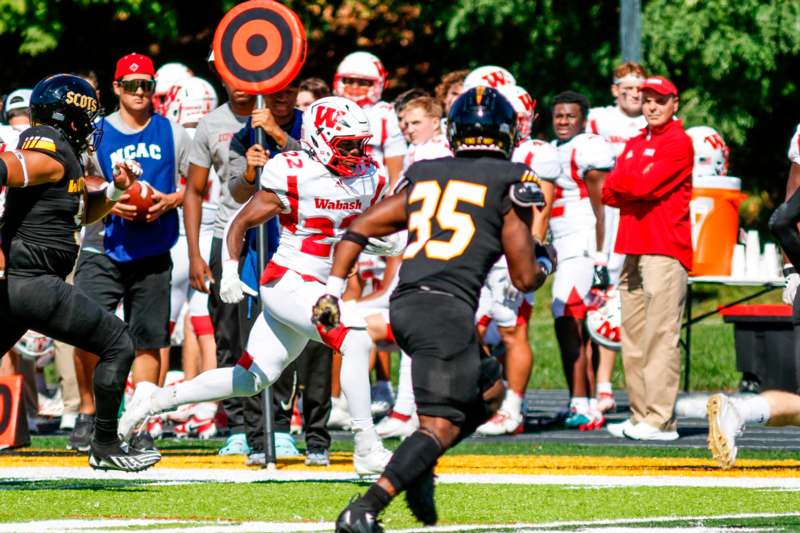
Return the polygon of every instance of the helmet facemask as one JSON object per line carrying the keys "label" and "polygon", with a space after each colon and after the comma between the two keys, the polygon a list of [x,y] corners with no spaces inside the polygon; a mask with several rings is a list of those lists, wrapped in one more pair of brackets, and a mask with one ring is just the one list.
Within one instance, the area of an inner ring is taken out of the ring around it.
{"label": "helmet facemask", "polygon": [[363,136],[334,137],[331,141],[326,140],[333,156],[330,159],[325,165],[339,176],[348,177],[356,176],[365,174],[372,164],[372,159],[367,153],[367,144],[372,135],[367,135]]}

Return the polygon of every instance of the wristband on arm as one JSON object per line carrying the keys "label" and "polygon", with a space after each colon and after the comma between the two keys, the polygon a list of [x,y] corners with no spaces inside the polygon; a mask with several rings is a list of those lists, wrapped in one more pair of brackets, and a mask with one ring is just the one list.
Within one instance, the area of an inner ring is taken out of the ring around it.
{"label": "wristband on arm", "polygon": [[353,242],[357,244],[363,248],[367,246],[369,242],[367,237],[359,233],[353,232],[349,230],[344,233],[341,239],[343,241],[349,241]]}

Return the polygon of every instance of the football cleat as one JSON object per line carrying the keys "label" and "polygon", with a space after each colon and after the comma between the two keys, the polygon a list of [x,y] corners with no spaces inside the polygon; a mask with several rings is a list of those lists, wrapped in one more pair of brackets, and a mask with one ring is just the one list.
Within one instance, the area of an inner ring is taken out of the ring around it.
{"label": "football cleat", "polygon": [[296,446],[295,440],[290,433],[280,432],[276,432],[274,435],[276,458],[280,458],[297,457],[302,455],[299,451]]}
{"label": "football cleat", "polygon": [[361,500],[358,496],[354,496],[348,505],[337,518],[335,525],[335,533],[383,533],[384,531],[376,514],[368,510]]}
{"label": "football cleat", "polygon": [[158,463],[161,459],[161,453],[157,450],[141,450],[136,448],[130,447],[124,442],[116,441],[110,444],[102,444],[92,440],[89,460],[89,464],[93,469],[102,470],[117,470],[131,472],[138,472],[146,469]]}
{"label": "football cleat", "polygon": [[708,441],[708,448],[721,468],[726,469],[734,467],[738,450],[734,440],[741,434],[744,428],[744,422],[733,401],[723,394],[715,394],[709,398],[707,406],[707,414],[709,426]]}
{"label": "football cleat", "polygon": [[130,441],[130,446],[137,449],[142,450],[155,450],[155,440],[149,432],[145,430],[142,430],[135,434],[134,434]]}
{"label": "football cleat", "polygon": [[476,432],[481,435],[488,436],[506,435],[507,434],[512,435],[524,432],[524,421],[521,413],[517,413],[516,416],[500,408],[492,418],[477,428]]}
{"label": "football cleat", "polygon": [[317,451],[308,451],[304,462],[306,466],[330,466],[330,461],[329,454],[328,450],[321,450]]}
{"label": "football cleat", "polygon": [[419,428],[419,420],[416,411],[409,416],[399,413],[395,411],[391,411],[388,416],[384,417],[375,427],[377,434],[382,438],[387,438],[398,437],[403,439],[409,436]]}
{"label": "football cleat", "polygon": [[161,416],[154,416],[149,418],[145,426],[148,434],[154,439],[159,439],[163,434],[163,421]]}
{"label": "football cleat", "polygon": [[119,421],[118,432],[121,440],[126,441],[128,440],[136,427],[150,415],[155,414],[152,411],[152,395],[158,388],[155,384],[148,382],[140,382],[136,387],[133,395],[130,400],[126,405],[126,409]]}
{"label": "football cleat", "polygon": [[360,476],[364,476],[381,474],[392,457],[392,453],[384,447],[380,439],[376,439],[365,453],[360,453],[357,446],[353,456],[353,462],[356,473]]}
{"label": "football cleat", "polygon": [[220,455],[250,455],[250,448],[248,444],[244,433],[236,433],[230,435],[223,446],[218,453]]}
{"label": "football cleat", "polygon": [[79,414],[74,427],[69,437],[67,448],[73,450],[83,452],[89,451],[94,430],[95,420],[95,415]]}
{"label": "football cleat", "polygon": [[407,488],[405,497],[409,509],[416,518],[420,522],[427,526],[435,525],[438,519],[434,496],[434,476],[432,468],[421,476]]}
{"label": "football cleat", "polygon": [[193,415],[188,422],[190,433],[203,440],[211,439],[217,435],[217,430],[215,418],[200,419]]}

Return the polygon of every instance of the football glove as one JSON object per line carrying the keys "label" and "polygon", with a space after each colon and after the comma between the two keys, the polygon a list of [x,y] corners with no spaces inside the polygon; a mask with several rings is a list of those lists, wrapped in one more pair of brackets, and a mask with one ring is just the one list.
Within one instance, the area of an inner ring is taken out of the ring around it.
{"label": "football glove", "polygon": [[258,293],[242,281],[239,276],[238,269],[238,261],[229,259],[223,262],[219,293],[222,301],[229,304],[237,303],[244,299],[245,294],[256,297]]}
{"label": "football glove", "polygon": [[320,327],[326,332],[338,326],[340,322],[341,315],[338,300],[339,299],[330,294],[325,294],[318,299],[312,309],[312,321],[316,326]]}
{"label": "football glove", "polygon": [[548,276],[555,271],[557,267],[557,253],[555,247],[551,244],[545,244],[535,241],[534,246],[534,252],[536,260],[543,269]]}
{"label": "football glove", "polygon": [[377,256],[396,256],[402,254],[405,249],[407,242],[407,231],[401,231],[382,237],[372,237],[368,238],[368,244],[364,249],[364,253]]}
{"label": "football glove", "polygon": [[800,285],[800,274],[797,273],[792,265],[788,264],[784,265],[783,272],[785,279],[785,283],[782,295],[782,301],[789,306],[794,304],[795,297],[797,290]]}
{"label": "football glove", "polygon": [[610,286],[610,277],[607,265],[607,256],[601,252],[597,252],[591,256],[594,258],[594,265],[593,280],[591,288],[605,291]]}
{"label": "football glove", "polygon": [[542,207],[546,205],[546,200],[543,192],[537,184],[532,182],[520,182],[512,184],[509,190],[509,196],[513,203],[521,207]]}

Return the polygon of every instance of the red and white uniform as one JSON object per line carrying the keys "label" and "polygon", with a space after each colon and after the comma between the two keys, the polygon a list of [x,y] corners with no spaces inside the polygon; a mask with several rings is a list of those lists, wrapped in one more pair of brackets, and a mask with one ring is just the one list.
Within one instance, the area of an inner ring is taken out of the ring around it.
{"label": "red and white uniform", "polygon": [[406,143],[401,131],[396,114],[392,105],[384,101],[380,101],[375,104],[363,108],[368,118],[372,136],[368,142],[369,155],[382,166],[385,164],[385,158],[405,155],[407,151]]}
{"label": "red and white uniform", "polygon": [[[170,328],[175,327],[179,323],[181,314],[184,304],[189,303],[188,311],[195,333],[199,336],[213,334],[213,326],[210,319],[208,308],[208,294],[193,290],[189,282],[190,271],[188,245],[185,229],[183,208],[179,208],[179,239],[170,251],[173,263],[171,285],[171,305]],[[209,168],[208,188],[202,203],[202,209],[199,239],[200,253],[207,263],[210,259],[211,244],[213,237],[214,225],[221,196],[221,186],[219,178],[214,168]],[[186,128],[187,133],[194,139],[195,128]],[[186,184],[185,177],[181,177],[180,186],[185,188]]]}
{"label": "red and white uniform", "polygon": [[[611,106],[599,107],[590,109],[587,124],[587,132],[598,134],[612,144],[615,156],[619,158],[628,140],[640,134],[647,124],[643,114],[632,118],[615,105]],[[605,206],[605,238],[603,250],[609,256],[608,267],[612,285],[616,285],[624,260],[624,255],[613,252],[619,225],[619,210],[613,207]]]}
{"label": "red and white uniform", "polygon": [[418,145],[413,144],[409,145],[408,150],[405,156],[404,165],[404,171],[414,163],[418,161],[429,160],[452,156],[453,155],[446,137],[442,134],[438,134],[426,142]]}
{"label": "red and white uniform", "polygon": [[529,138],[518,145],[512,154],[511,161],[525,164],[531,169],[538,178],[548,181],[556,181],[561,174],[561,165],[558,150],[551,144],[541,140]]}
{"label": "red and white uniform", "polygon": [[800,165],[800,124],[799,124],[791,140],[787,156],[792,163]]}
{"label": "red and white uniform", "polygon": [[622,152],[627,141],[631,138],[640,134],[642,129],[647,126],[644,116],[631,117],[625,113],[617,106],[596,107],[589,110],[586,129],[587,133],[593,133],[601,136],[613,145],[614,155],[618,157]]}
{"label": "red and white uniform", "polygon": [[590,254],[596,251],[595,218],[584,179],[587,172],[594,170],[611,170],[615,160],[612,145],[598,135],[582,133],[565,142],[552,141],[558,151],[562,174],[556,179],[556,193],[549,226],[553,236],[553,243],[558,253],[559,263],[554,278],[552,312],[554,317],[571,316],[583,320],[586,312],[586,299],[591,287],[594,261]]}

